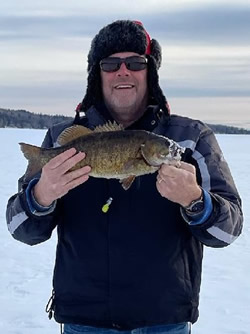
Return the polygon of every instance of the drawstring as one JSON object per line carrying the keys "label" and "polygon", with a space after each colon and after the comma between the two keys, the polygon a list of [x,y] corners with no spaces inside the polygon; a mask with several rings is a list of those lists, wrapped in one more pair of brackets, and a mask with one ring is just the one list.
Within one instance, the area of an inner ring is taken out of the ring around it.
{"label": "drawstring", "polygon": [[[52,290],[52,294],[48,301],[47,306],[46,304],[46,309],[45,309],[48,314],[49,319],[51,320],[52,317],[54,312],[54,306],[55,296],[55,292],[56,291]],[[60,334],[63,334],[64,332],[64,326],[61,322],[60,324]]]}
{"label": "drawstring", "polygon": [[154,128],[152,132],[156,134],[157,134],[161,135],[165,133],[167,124],[168,124],[169,120],[169,116],[166,116],[161,109],[157,109],[159,110],[155,110],[155,115],[156,115],[158,119],[158,123],[156,127]]}
{"label": "drawstring", "polygon": [[52,290],[52,294],[51,297],[50,297],[45,309],[46,313],[48,313],[48,317],[51,321],[51,319],[53,315],[54,307],[55,292],[56,291]]}

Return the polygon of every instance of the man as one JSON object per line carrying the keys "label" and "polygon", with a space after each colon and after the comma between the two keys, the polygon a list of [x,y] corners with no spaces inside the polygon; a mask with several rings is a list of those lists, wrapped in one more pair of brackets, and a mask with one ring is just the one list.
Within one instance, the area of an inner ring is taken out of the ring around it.
{"label": "man", "polygon": [[[166,99],[159,85],[158,70],[161,64],[161,49],[158,42],[150,38],[140,22],[126,20],[114,22],[100,30],[93,40],[88,57],[88,84],[86,94],[78,109],[74,123],[86,126],[92,129],[113,119],[128,129],[142,129],[167,136],[186,148],[180,168],[163,164],[158,173],[138,177],[129,190],[124,191],[117,180],[89,178],[90,165],[68,173],[70,168],[85,157],[84,152],[78,152],[73,148],[57,156],[45,165],[40,175],[27,184],[20,179],[20,192],[10,198],[7,209],[7,224],[13,237],[25,243],[33,245],[49,239],[54,228],[58,229],[58,242],[51,303],[49,311],[59,323],[64,323],[64,334],[88,332],[121,333],[125,332],[190,334],[190,323],[197,322],[203,246],[222,247],[229,245],[240,235],[242,227],[241,202],[227,164],[211,130],[201,122],[175,115],[171,115]],[[53,147],[60,133],[72,123],[61,123],[48,130],[43,147]],[[110,209],[105,213],[101,210],[105,202]],[[79,111],[85,111],[85,116],[79,117]]]}

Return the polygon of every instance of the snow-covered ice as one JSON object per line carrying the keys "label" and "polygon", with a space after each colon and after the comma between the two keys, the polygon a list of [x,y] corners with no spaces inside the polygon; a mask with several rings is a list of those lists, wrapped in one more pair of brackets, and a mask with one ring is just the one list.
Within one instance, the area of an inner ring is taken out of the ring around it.
{"label": "snow-covered ice", "polygon": [[[42,244],[30,247],[13,239],[7,230],[5,216],[6,205],[9,197],[17,191],[17,178],[23,174],[26,167],[26,162],[19,148],[18,142],[22,141],[40,145],[46,130],[12,129],[0,129],[0,229],[0,332],[6,334],[50,334],[59,333],[59,326],[53,320],[49,321],[44,310],[51,293],[51,284],[55,254],[56,240],[55,232],[50,240]],[[250,150],[250,136],[244,135],[217,135],[218,140],[231,169],[235,182],[243,200],[244,224],[243,233],[233,244],[226,248],[220,249],[205,248],[204,256],[200,306],[200,317],[197,323],[193,326],[192,333],[197,334],[250,334],[250,328],[250,242],[250,196],[249,192]]]}

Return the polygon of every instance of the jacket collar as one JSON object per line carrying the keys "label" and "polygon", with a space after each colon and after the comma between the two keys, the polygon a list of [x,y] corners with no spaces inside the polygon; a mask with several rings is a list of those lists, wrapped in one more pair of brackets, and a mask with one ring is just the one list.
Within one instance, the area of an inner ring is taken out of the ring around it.
{"label": "jacket collar", "polygon": [[[164,116],[162,112],[157,105],[148,105],[143,116],[127,128],[125,129],[132,130],[146,130],[151,132],[160,133],[162,132],[162,127],[165,127],[168,119]],[[115,121],[109,113],[105,105],[100,103],[99,105],[90,107],[85,114],[87,118],[89,128],[94,129],[96,126],[105,124],[109,121]]]}

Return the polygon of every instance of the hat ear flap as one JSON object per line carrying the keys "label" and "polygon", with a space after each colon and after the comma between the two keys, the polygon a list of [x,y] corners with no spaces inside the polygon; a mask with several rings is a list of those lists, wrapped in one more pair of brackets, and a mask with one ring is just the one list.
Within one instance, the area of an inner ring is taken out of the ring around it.
{"label": "hat ear flap", "polygon": [[162,52],[161,47],[157,40],[153,39],[151,41],[151,54],[154,58],[156,62],[157,68],[158,69],[160,68],[162,60]]}
{"label": "hat ear flap", "polygon": [[166,117],[169,118],[170,111],[168,105],[165,95],[163,93],[161,88],[159,84],[159,75],[158,75],[156,59],[151,55],[147,55],[148,63],[148,85],[149,93],[150,97],[154,99],[154,100],[162,110]]}
{"label": "hat ear flap", "polygon": [[99,64],[94,64],[90,69],[88,75],[87,83],[87,87],[85,96],[82,101],[80,111],[85,111],[89,109],[89,108],[97,103],[102,100],[102,93],[101,82],[100,69]]}

